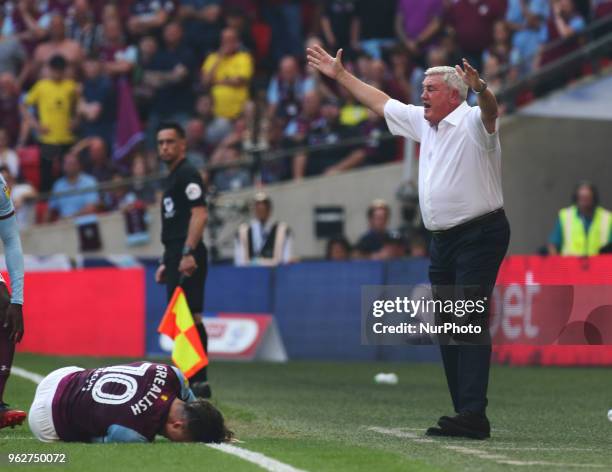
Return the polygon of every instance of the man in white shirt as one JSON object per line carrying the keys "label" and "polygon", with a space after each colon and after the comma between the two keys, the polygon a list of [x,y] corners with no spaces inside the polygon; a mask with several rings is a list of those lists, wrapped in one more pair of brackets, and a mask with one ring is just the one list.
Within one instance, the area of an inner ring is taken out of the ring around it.
{"label": "man in white shirt", "polygon": [[[333,58],[318,45],[307,51],[309,65],[337,81],[351,92],[359,101],[384,118],[392,134],[408,137],[421,143],[419,166],[419,198],[424,224],[432,233],[431,256],[429,275],[435,299],[474,300],[489,300],[499,267],[508,247],[510,231],[503,209],[501,182],[501,150],[497,126],[498,108],[496,98],[474,68],[464,58],[462,67],[436,67],[426,70],[422,94],[423,106],[406,105],[392,99],[385,93],[357,79],[342,66],[342,49]],[[486,416],[487,394],[491,350],[487,308],[483,314],[462,319],[452,315],[437,314],[437,322],[460,321],[482,327],[483,335],[475,337],[448,336],[440,339],[442,358],[456,417],[440,417],[437,427],[429,428],[426,434],[432,436],[460,436],[478,439],[490,438],[490,425]],[[471,107],[465,102],[469,86],[478,96],[478,107]]]}
{"label": "man in white shirt", "polygon": [[253,202],[254,218],[248,223],[243,223],[239,228],[236,236],[234,248],[234,257],[235,265],[240,266],[250,265],[271,266],[290,263],[292,256],[293,239],[289,228],[286,223],[274,221],[271,217],[272,209],[272,202],[268,195],[259,191],[254,197]]}

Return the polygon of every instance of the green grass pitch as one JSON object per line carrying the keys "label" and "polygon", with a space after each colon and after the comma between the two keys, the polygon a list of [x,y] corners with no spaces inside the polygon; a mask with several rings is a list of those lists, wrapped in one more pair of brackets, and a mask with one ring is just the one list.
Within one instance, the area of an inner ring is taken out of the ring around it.
{"label": "green grass pitch", "polygon": [[[290,362],[286,364],[241,363],[214,363],[210,370],[215,401],[225,414],[231,427],[242,442],[238,446],[267,456],[299,469],[309,471],[523,471],[612,470],[612,424],[605,414],[612,406],[612,381],[609,369],[514,368],[497,366],[492,369],[489,416],[494,430],[492,440],[425,439],[422,432],[441,415],[450,413],[450,403],[441,366],[435,364],[379,363]],[[44,444],[35,440],[26,426],[0,430],[0,469],[20,471],[31,470],[111,472],[127,471],[226,471],[261,470],[257,466],[234,456],[197,444],[176,444],[160,439],[156,444],[138,445]],[[64,358],[17,354],[15,365],[43,375],[56,368],[68,365],[91,367],[118,363],[118,359]],[[68,464],[42,466],[8,465],[5,458],[8,452],[62,452],[68,455]],[[27,410],[34,394],[35,383],[12,375],[4,398],[14,406]],[[373,376],[381,371],[398,373],[399,385],[374,385]]]}

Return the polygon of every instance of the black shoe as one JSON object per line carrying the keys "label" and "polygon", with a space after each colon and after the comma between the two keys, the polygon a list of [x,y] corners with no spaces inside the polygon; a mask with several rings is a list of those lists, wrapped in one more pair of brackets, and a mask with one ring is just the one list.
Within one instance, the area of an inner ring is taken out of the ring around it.
{"label": "black shoe", "polygon": [[455,436],[450,432],[438,427],[431,427],[426,430],[426,431],[425,435],[431,437],[450,437]]}
{"label": "black shoe", "polygon": [[490,425],[486,415],[467,411],[459,414],[453,417],[441,417],[438,423],[442,430],[449,432],[453,435],[475,439],[486,439],[490,437]]}
{"label": "black shoe", "polygon": [[199,382],[194,382],[190,387],[195,396],[201,398],[208,399],[212,397],[212,391],[208,381],[201,381]]}

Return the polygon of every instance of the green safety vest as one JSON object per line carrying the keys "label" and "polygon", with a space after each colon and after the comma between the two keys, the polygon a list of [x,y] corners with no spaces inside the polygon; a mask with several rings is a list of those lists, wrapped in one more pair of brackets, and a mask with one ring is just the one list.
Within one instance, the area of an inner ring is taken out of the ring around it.
{"label": "green safety vest", "polygon": [[561,255],[568,256],[588,256],[597,255],[600,249],[608,243],[610,235],[611,223],[610,212],[601,207],[596,207],[592,221],[587,235],[583,222],[579,216],[577,206],[573,205],[569,207],[561,209],[559,213],[559,217],[562,233],[562,240]]}

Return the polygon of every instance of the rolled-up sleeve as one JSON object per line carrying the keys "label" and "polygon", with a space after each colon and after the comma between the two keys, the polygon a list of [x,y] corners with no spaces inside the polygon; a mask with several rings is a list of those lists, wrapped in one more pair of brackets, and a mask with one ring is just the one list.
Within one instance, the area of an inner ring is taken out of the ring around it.
{"label": "rolled-up sleeve", "polygon": [[406,137],[418,142],[421,141],[424,119],[424,111],[423,107],[419,107],[409,104],[404,104],[394,99],[389,99],[384,107],[384,114],[387,125],[392,134]]}

